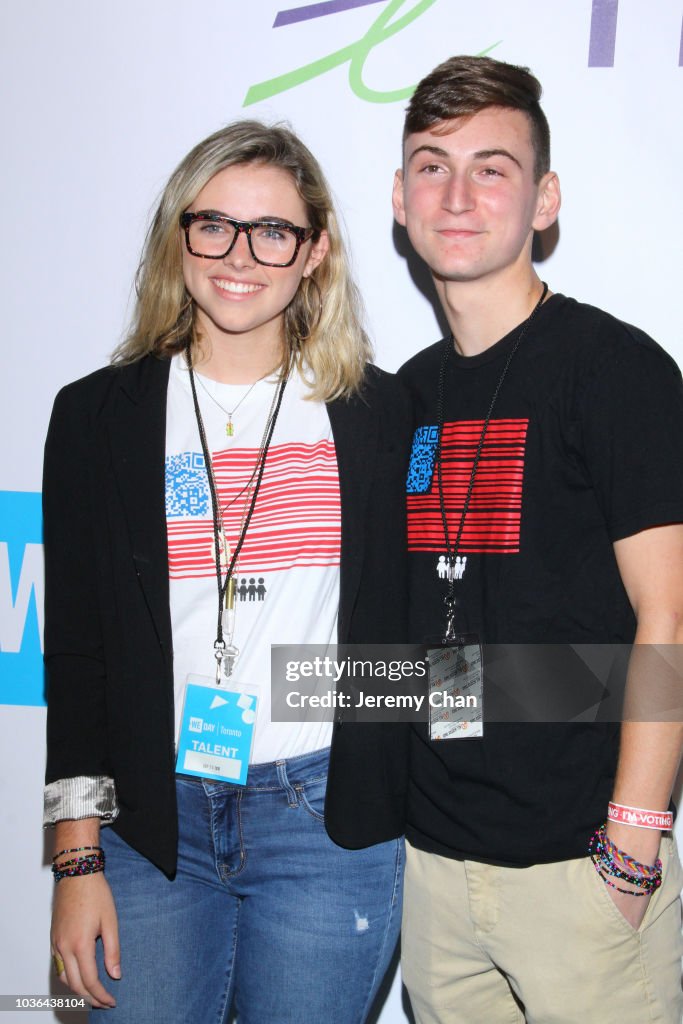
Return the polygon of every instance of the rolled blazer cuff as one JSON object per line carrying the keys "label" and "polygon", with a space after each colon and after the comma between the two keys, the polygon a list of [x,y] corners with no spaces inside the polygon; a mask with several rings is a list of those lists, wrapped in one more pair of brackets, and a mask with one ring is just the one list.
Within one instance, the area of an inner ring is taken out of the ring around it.
{"label": "rolled blazer cuff", "polygon": [[103,825],[110,824],[115,820],[119,812],[115,789],[114,780],[107,776],[80,776],[71,778],[60,779],[46,785],[44,789],[44,804],[43,827],[51,826],[62,820],[76,820],[99,816]]}

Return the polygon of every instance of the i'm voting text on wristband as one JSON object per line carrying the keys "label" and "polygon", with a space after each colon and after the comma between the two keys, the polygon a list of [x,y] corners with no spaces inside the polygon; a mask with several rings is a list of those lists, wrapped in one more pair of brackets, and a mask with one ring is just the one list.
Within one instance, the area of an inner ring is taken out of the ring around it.
{"label": "i'm voting text on wristband", "polygon": [[608,808],[608,820],[614,822],[632,826],[668,831],[673,828],[673,813],[653,811],[621,805],[610,801]]}

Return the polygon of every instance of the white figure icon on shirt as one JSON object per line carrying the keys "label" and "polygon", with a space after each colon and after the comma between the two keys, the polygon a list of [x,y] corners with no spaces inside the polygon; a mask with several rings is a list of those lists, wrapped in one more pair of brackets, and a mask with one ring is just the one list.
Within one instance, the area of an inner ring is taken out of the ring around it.
{"label": "white figure icon on shirt", "polygon": [[466,568],[467,556],[456,556],[453,564],[447,560],[445,555],[440,555],[437,564],[437,572],[440,579],[445,579],[449,581],[458,580],[462,579]]}

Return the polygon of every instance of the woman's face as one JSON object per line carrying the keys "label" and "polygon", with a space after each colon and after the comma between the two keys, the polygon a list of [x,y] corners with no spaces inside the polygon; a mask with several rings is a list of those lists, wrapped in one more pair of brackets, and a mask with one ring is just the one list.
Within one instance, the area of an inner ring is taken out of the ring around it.
{"label": "woman's face", "polygon": [[[287,267],[271,267],[260,264],[252,257],[245,232],[241,232],[228,255],[220,259],[209,259],[191,255],[181,234],[183,275],[187,289],[194,301],[200,333],[213,344],[224,345],[225,341],[279,346],[283,339],[284,312],[297,291],[302,277],[309,276],[324,257],[329,247],[326,233],[316,242],[309,240],[302,244],[294,263]],[[209,211],[242,221],[275,220],[306,228],[310,227],[305,207],[288,173],[277,167],[263,164],[243,164],[228,167],[217,173],[200,192],[189,208],[190,212]]]}

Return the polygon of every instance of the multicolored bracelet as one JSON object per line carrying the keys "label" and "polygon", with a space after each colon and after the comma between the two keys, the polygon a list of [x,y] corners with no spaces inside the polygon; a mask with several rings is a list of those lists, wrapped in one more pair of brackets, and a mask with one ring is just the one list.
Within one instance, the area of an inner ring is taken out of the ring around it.
{"label": "multicolored bracelet", "polygon": [[57,865],[53,865],[53,869],[60,872],[64,871],[67,868],[75,866],[79,864],[92,863],[100,859],[100,854],[92,854],[84,857],[79,857],[64,861]]}
{"label": "multicolored bracelet", "polygon": [[58,859],[58,858],[66,854],[79,853],[83,851],[102,851],[102,846],[83,846],[78,848],[69,848],[60,851],[53,856],[52,861],[54,864]]}
{"label": "multicolored bracelet", "polygon": [[83,847],[70,850],[64,850],[57,854],[53,860],[70,853],[79,853],[84,850],[98,851],[62,862],[58,865],[53,863],[51,868],[55,883],[67,877],[77,877],[104,871],[105,865],[105,857],[104,850],[100,847]]}
{"label": "multicolored bracelet", "polygon": [[[589,853],[597,872],[606,884],[620,892],[637,897],[652,894],[662,884],[662,862],[658,858],[654,865],[644,865],[616,847],[606,834],[606,825],[602,825],[593,835],[589,843]],[[609,878],[617,878],[635,886],[638,891],[622,888]]]}

